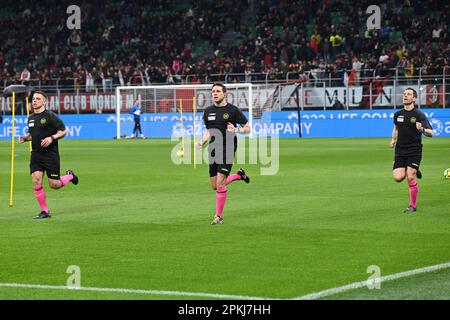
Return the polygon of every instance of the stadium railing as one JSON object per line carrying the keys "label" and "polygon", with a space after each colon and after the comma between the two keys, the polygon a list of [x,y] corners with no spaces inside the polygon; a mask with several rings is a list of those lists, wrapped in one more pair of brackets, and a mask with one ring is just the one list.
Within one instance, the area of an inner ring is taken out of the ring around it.
{"label": "stadium railing", "polygon": [[[333,72],[342,76],[338,77],[333,77],[331,72],[321,69],[315,69],[306,72],[298,71],[258,73],[257,72],[245,73],[231,73],[203,75],[196,74],[182,75],[172,75],[173,81],[168,79],[166,82],[152,82],[146,77],[140,77],[139,82],[143,85],[209,83],[217,81],[225,83],[243,82],[262,83],[267,84],[280,82],[301,81],[307,81],[309,86],[317,81],[322,82],[327,82],[329,86],[343,78],[344,71],[350,76],[351,69],[344,70],[340,69]],[[426,83],[441,78],[448,84],[450,76],[450,66],[443,67],[442,74],[427,75],[424,71],[427,68],[417,68],[413,76],[405,76],[403,72],[401,73],[399,68],[382,69],[385,74],[389,74],[383,78],[389,78],[389,81],[396,81],[399,83],[407,82],[411,84],[419,82]],[[72,77],[66,78],[30,79],[24,83],[36,89],[43,90],[49,90],[55,92],[59,89],[87,90],[85,79]],[[89,88],[93,91],[97,88],[106,92],[113,91],[116,86],[121,85],[133,85],[130,83],[112,83],[113,79],[107,78],[104,83],[96,83]],[[378,80],[380,78],[376,73],[376,69],[361,69],[360,74],[360,79],[366,81]],[[1,91],[10,84],[21,84],[25,82],[15,79],[3,80],[0,86]]]}
{"label": "stadium railing", "polygon": [[[305,73],[298,72],[276,73],[256,73],[246,74],[240,73],[214,74],[202,79],[196,78],[202,83],[210,83],[214,81],[221,81],[225,83],[236,82],[243,82],[248,79],[255,84],[272,88],[279,85],[280,91],[290,91],[284,88],[293,83],[297,84],[301,92],[309,89],[308,94],[324,95],[322,88],[327,88],[329,96],[334,98],[338,93],[345,109],[358,108],[362,109],[385,108],[397,108],[402,105],[400,97],[405,86],[410,86],[418,89],[418,104],[422,107],[432,106],[447,109],[450,105],[450,67],[444,67],[442,73],[429,75],[425,68],[418,68],[414,76],[405,76],[400,69],[387,69],[383,70],[387,76],[378,76],[376,70],[370,69],[361,70],[361,74],[358,83],[351,82],[350,75],[351,70],[336,70],[335,74],[340,76],[333,76],[322,71],[309,71]],[[112,112],[110,97],[114,95],[114,91],[118,84],[98,85],[88,88],[77,78],[60,79],[43,80],[31,79],[27,82],[32,88],[43,90],[52,97],[51,103],[58,104],[58,111],[67,112],[67,110],[60,110],[63,103],[70,106],[89,99],[95,102],[99,101],[105,105],[104,112]],[[0,114],[5,115],[11,112],[10,101],[1,95],[0,106]],[[364,102],[356,106],[350,102],[356,93],[359,99],[362,95]],[[185,84],[193,83],[194,75],[188,75],[179,82]],[[315,105],[310,108],[321,108],[325,110],[330,109],[329,102],[322,105]],[[73,108],[69,112],[80,113],[84,111],[78,108]],[[300,105],[302,109],[309,108],[309,105]],[[17,105],[22,106],[24,102],[19,100]],[[380,105],[380,99],[388,99]],[[343,77],[345,71],[348,77]],[[77,85],[67,85],[72,82]],[[280,104],[279,109],[284,109]],[[5,88],[0,88],[1,92]],[[323,97],[319,98],[324,101]]]}

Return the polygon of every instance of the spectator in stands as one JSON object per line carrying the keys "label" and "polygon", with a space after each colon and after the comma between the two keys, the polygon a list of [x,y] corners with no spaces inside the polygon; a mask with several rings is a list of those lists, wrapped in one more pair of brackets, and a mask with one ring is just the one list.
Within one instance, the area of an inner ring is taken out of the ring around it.
{"label": "spectator in stands", "polygon": [[25,67],[21,74],[20,79],[21,83],[25,85],[28,85],[31,77],[31,75],[28,69]]}
{"label": "spectator in stands", "polygon": [[[341,54],[342,50],[342,37],[336,31],[332,31],[332,33],[329,39],[331,46],[331,58],[334,59],[339,54]],[[334,29],[334,26],[332,26],[332,29]]]}
{"label": "spectator in stands", "polygon": [[358,59],[357,57],[354,57],[352,61],[353,61],[352,65],[352,69],[354,72],[354,76],[353,85],[358,86],[360,85],[360,77],[361,69],[363,65]]}
{"label": "spectator in stands", "polygon": [[86,82],[85,80],[86,86],[85,88],[86,92],[89,92],[93,91],[95,87],[94,83],[94,79],[91,73],[87,70],[85,70]]}
{"label": "spectator in stands", "polygon": [[[429,72],[438,72],[438,68],[426,62],[428,54],[435,61],[449,57],[448,11],[450,6],[447,2],[435,10],[437,1],[431,0],[425,3],[409,2],[415,17],[411,19],[411,11],[400,2],[388,2],[383,8],[385,22],[389,17],[389,22],[381,32],[360,29],[365,23],[366,16],[360,6],[340,2],[303,0],[291,2],[281,1],[261,1],[254,13],[256,24],[252,27],[242,18],[249,5],[248,1],[218,1],[219,10],[210,10],[209,0],[193,0],[191,9],[176,9],[173,1],[125,2],[114,0],[94,5],[88,1],[81,1],[84,32],[67,29],[65,25],[66,14],[63,1],[56,4],[48,0],[33,2],[27,0],[4,5],[0,22],[0,35],[4,40],[0,45],[0,84],[22,83],[20,70],[26,66],[33,77],[52,85],[57,84],[67,86],[79,85],[87,80],[78,69],[78,65],[91,72],[95,84],[100,85],[105,77],[112,77],[114,84],[131,84],[135,72],[143,75],[144,82],[160,83],[185,81],[200,70],[195,81],[203,81],[218,71],[225,78],[226,60],[236,73],[242,59],[255,62],[253,74],[259,71],[270,72],[276,80],[286,79],[286,75],[275,75],[276,68],[283,73],[300,60],[305,67],[315,65],[317,59],[324,59],[325,66],[320,67],[323,74],[329,78],[326,65],[339,64],[340,54],[344,53],[356,58],[366,68],[371,67],[371,61],[387,54],[389,63],[385,68],[391,68],[405,63],[401,56],[406,55],[405,75],[410,77],[419,74],[419,69],[424,65]],[[219,57],[208,53],[219,48],[227,32],[240,31],[239,40],[221,47]],[[174,65],[189,64],[189,68],[178,68],[173,65],[174,57],[181,60]],[[16,24],[18,14],[27,22],[19,28]],[[202,40],[207,45],[194,57],[192,48],[202,48]],[[26,19],[28,12],[33,12],[33,19]],[[170,28],[166,28],[167,21],[174,21]],[[166,67],[172,69],[171,76],[166,73]],[[235,81],[246,81],[243,75]],[[71,79],[80,76],[84,79],[77,81]],[[389,49],[390,43],[398,47]],[[259,65],[262,58],[266,64]],[[43,31],[36,35],[35,30]],[[414,61],[407,57],[415,57]]]}

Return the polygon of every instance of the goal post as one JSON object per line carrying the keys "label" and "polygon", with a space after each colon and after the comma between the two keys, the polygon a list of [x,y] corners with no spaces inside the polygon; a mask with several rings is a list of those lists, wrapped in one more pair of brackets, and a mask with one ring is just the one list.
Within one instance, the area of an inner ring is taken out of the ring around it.
{"label": "goal post", "polygon": [[[210,84],[169,85],[131,86],[120,86],[116,88],[116,135],[117,139],[125,138],[131,136],[134,123],[133,116],[129,113],[135,99],[140,100],[142,112],[141,117],[141,124],[142,132],[145,137],[168,138],[173,137],[179,127],[175,122],[179,122],[179,116],[181,105],[182,109],[185,129],[185,134],[193,136],[197,136],[201,134],[203,125],[201,118],[202,113],[205,108],[213,104],[211,95],[212,83]],[[253,105],[254,97],[253,90],[254,86],[250,83],[235,83],[231,84],[224,84],[227,89],[227,102],[236,106],[246,114],[250,126],[252,127],[253,123]],[[192,118],[196,116],[196,121]],[[193,125],[195,122],[195,129]]]}

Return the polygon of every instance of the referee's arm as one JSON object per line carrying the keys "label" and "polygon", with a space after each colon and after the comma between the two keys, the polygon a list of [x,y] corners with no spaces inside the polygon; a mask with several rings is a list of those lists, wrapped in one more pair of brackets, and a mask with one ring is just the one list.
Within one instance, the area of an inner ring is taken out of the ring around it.
{"label": "referee's arm", "polygon": [[58,130],[57,133],[50,137],[52,137],[55,139],[53,140],[58,140],[66,136],[68,132],[68,129],[67,128],[63,130]]}
{"label": "referee's arm", "polygon": [[197,148],[201,148],[208,140],[210,136],[209,130],[207,129],[206,129],[201,140],[196,143],[197,144]]}
{"label": "referee's arm", "polygon": [[31,141],[31,137],[30,133],[28,133],[24,136],[19,136],[19,143],[22,143],[27,141]]}
{"label": "referee's arm", "polygon": [[68,130],[67,128],[63,130],[58,130],[55,134],[49,137],[47,137],[41,141],[41,146],[45,148],[46,147],[47,147],[56,140],[58,140],[67,135]]}
{"label": "referee's arm", "polygon": [[251,132],[251,128],[248,122],[244,125],[240,127],[242,128],[238,128],[237,133],[245,134],[249,134]]}
{"label": "referee's arm", "polygon": [[247,134],[251,132],[251,128],[248,122],[243,125],[239,128],[235,127],[232,123],[228,122],[227,129],[228,131],[236,133]]}
{"label": "referee's arm", "polygon": [[398,130],[396,125],[394,125],[391,138],[390,146],[392,149],[395,145],[398,134]]}
{"label": "referee's arm", "polygon": [[430,128],[425,128],[422,124],[421,122],[416,122],[416,126],[417,130],[421,132],[423,134],[428,137],[432,137],[433,135],[433,130]]}

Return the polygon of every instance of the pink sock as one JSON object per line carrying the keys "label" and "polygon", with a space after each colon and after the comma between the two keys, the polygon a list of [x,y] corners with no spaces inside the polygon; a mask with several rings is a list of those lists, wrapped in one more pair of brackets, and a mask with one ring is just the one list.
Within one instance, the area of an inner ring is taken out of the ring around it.
{"label": "pink sock", "polygon": [[416,180],[412,180],[410,181],[409,182],[410,203],[410,206],[416,208],[416,203],[418,191],[418,184]]}
{"label": "pink sock", "polygon": [[236,180],[240,180],[241,178],[242,177],[238,174],[232,174],[228,176],[226,180],[226,185],[227,185]]}
{"label": "pink sock", "polygon": [[222,187],[217,188],[216,193],[216,215],[220,217],[222,217],[222,215],[226,200],[227,196],[227,190],[226,186],[222,186]]}
{"label": "pink sock", "polygon": [[41,209],[41,211],[47,212],[48,214],[48,208],[46,202],[46,196],[45,191],[43,187],[41,187],[37,189],[34,189],[34,193],[39,205]]}
{"label": "pink sock", "polygon": [[62,176],[61,175],[60,180],[62,184],[62,186],[64,186],[73,179],[73,175],[71,174],[67,174],[69,175]]}

